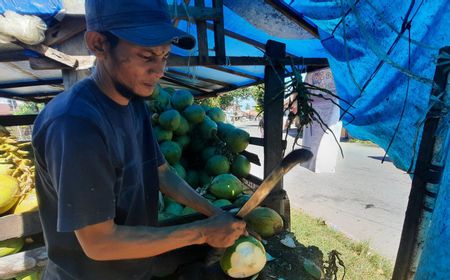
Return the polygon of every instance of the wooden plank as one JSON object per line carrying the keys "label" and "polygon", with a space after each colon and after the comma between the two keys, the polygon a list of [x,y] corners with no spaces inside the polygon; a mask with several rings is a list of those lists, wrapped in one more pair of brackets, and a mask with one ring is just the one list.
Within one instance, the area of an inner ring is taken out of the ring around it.
{"label": "wooden plank", "polygon": [[222,66],[212,65],[208,66],[208,67],[216,70],[231,74],[246,78],[251,79],[256,81],[263,80],[260,77],[242,72],[237,70],[228,68]]}
{"label": "wooden plank", "polygon": [[39,269],[43,269],[47,264],[48,260],[47,252],[45,247],[40,247],[35,249],[18,253],[0,258],[0,279],[7,279],[14,278],[20,275],[35,271]]}
{"label": "wooden plank", "polygon": [[[84,35],[82,32],[66,41],[60,45],[60,49],[66,53],[73,55],[81,55],[86,56],[90,54],[85,44]],[[85,70],[67,69],[62,71],[64,86],[67,91],[70,87],[74,84],[80,80],[90,75],[91,71],[89,70]]]}
{"label": "wooden plank", "polygon": [[42,229],[38,211],[34,212],[29,212],[17,215],[13,214],[0,217],[0,240],[4,240],[24,236],[28,236],[42,232]]}
{"label": "wooden plank", "polygon": [[212,3],[215,8],[219,9],[220,13],[219,17],[217,17],[214,21],[214,33],[215,51],[216,55],[215,64],[219,65],[223,65],[227,64],[226,57],[225,39],[224,28],[223,4],[223,0],[213,0]]}
{"label": "wooden plank", "polygon": [[72,68],[76,67],[78,63],[77,59],[63,52],[50,47],[43,44],[35,45],[28,45],[20,42],[16,42],[14,43],[26,49],[28,49],[36,52],[50,59],[67,66],[71,68]]}
{"label": "wooden plank", "polygon": [[219,96],[224,94],[227,92],[234,90],[238,88],[244,88],[252,86],[258,85],[264,82],[265,81],[261,79],[261,80],[256,81],[239,87],[229,87],[220,89],[212,92],[210,95]]}
{"label": "wooden plank", "polygon": [[169,5],[169,10],[171,17],[175,19],[192,20],[215,20],[221,17],[221,12],[220,8],[212,7],[214,8],[202,7],[197,7],[178,5],[175,8],[173,5]]}
{"label": "wooden plank", "polygon": [[259,137],[250,137],[250,144],[258,146],[264,146],[264,139]]}
{"label": "wooden plank", "polygon": [[92,55],[71,55],[78,61],[78,65],[74,68],[68,66],[46,58],[37,58],[31,57],[29,58],[30,66],[33,70],[54,70],[61,69],[59,70],[67,69],[82,70],[86,70],[91,68],[95,66],[96,57]]}
{"label": "wooden plank", "polygon": [[7,98],[15,99],[16,100],[31,101],[33,100],[37,102],[43,102],[48,97],[52,97],[60,93],[61,91],[38,92],[30,93],[21,93],[11,92],[4,90],[0,90],[0,97]]}
{"label": "wooden plank", "polygon": [[262,181],[263,181],[262,179],[251,174],[250,174],[245,178],[244,179],[249,181],[254,184],[258,186],[261,185]]}
{"label": "wooden plank", "polygon": [[[231,84],[227,83],[217,80],[201,77],[197,75],[196,74],[195,79],[215,85],[225,86],[226,87],[231,86]],[[177,76],[186,77],[184,78],[194,79],[191,75],[181,72],[174,70],[170,69],[166,71],[165,74],[172,74]]]}
{"label": "wooden plank", "polygon": [[[173,66],[203,66],[253,79],[262,79],[256,76],[244,73],[221,66],[217,66],[215,56],[211,56],[201,60],[199,56],[193,56],[189,57],[172,54],[169,58],[167,64],[168,67]],[[78,65],[74,68],[42,58],[30,58],[30,66],[35,70],[66,69],[73,69],[82,70],[92,68],[95,62],[95,57],[91,55],[72,55],[71,57],[76,59],[78,61]],[[277,61],[280,63],[286,65],[293,63],[296,65],[304,65],[310,67],[328,67],[328,62],[326,58],[284,58]],[[229,65],[236,66],[270,65],[270,63],[265,57],[240,57],[232,56],[227,58]]]}
{"label": "wooden plank", "polygon": [[191,85],[166,76],[165,76],[161,78],[161,79],[183,87],[185,87],[195,91],[196,92],[202,94],[208,94],[208,92],[204,91],[204,90]]}
{"label": "wooden plank", "polygon": [[66,17],[60,22],[52,26],[46,31],[45,40],[42,44],[49,46],[59,44],[86,30],[86,23],[84,17],[71,17]]}
{"label": "wooden plank", "polygon": [[[231,31],[227,29],[224,29],[224,34],[229,37],[240,41],[253,46],[260,49],[264,50],[265,48],[265,44],[257,41],[245,36],[243,36],[235,32]],[[208,22],[207,27],[208,29],[212,30],[214,29],[214,25],[209,23]],[[291,53],[287,52],[286,54],[289,56],[293,57],[297,57],[297,56]]]}
{"label": "wooden plank", "polygon": [[[265,67],[265,83],[264,106],[264,178],[266,178],[275,167],[281,162],[283,149],[282,140],[283,103],[284,97],[284,66],[277,60],[285,58],[285,44],[269,40],[266,45],[266,54],[272,61],[273,65]],[[278,191],[282,189],[282,179],[273,190]]]}
{"label": "wooden plank", "polygon": [[28,60],[28,56],[25,55],[24,50],[12,50],[14,51],[10,51],[0,52],[0,62],[11,62],[24,61]]}
{"label": "wooden plank", "polygon": [[318,29],[293,11],[287,4],[282,1],[278,0],[265,0],[268,4],[272,5],[275,9],[282,13],[293,22],[297,23],[300,27],[304,29],[314,36],[314,37],[319,38]]}
{"label": "wooden plank", "polygon": [[[207,30],[207,25],[206,21],[201,20],[197,20],[196,22],[197,30],[197,41],[199,56],[199,62],[202,63],[206,60],[209,55],[208,47]],[[195,3],[197,7],[204,7],[205,5],[204,0],[195,0]]]}
{"label": "wooden plank", "polygon": [[12,126],[31,125],[33,124],[35,119],[38,116],[35,114],[30,114],[26,115],[0,115],[0,125],[5,127]]}
{"label": "wooden plank", "polygon": [[27,81],[16,81],[8,82],[0,84],[0,89],[6,89],[22,87],[36,86],[45,85],[55,85],[63,83],[61,78],[50,78],[48,79],[31,80]]}
{"label": "wooden plank", "polygon": [[244,150],[241,154],[245,156],[250,162],[255,164],[259,166],[261,166],[261,163],[259,158],[258,155]]}
{"label": "wooden plank", "polygon": [[[204,63],[200,63],[198,56],[193,56],[189,57],[179,56],[172,54],[169,58],[167,66],[188,66],[186,65],[195,66],[214,66],[218,65],[215,57],[209,57]],[[270,61],[265,57],[235,56],[227,56],[227,65],[241,66],[264,65],[270,65]],[[293,63],[294,65],[317,66],[328,66],[328,60],[325,58],[307,58],[298,57],[294,58],[280,58],[277,62],[284,65],[290,65]]]}

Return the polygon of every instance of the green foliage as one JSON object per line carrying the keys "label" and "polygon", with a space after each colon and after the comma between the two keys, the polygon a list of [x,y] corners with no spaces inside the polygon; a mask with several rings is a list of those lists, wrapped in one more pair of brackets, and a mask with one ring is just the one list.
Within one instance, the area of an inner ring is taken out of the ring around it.
{"label": "green foliage", "polygon": [[254,97],[256,101],[256,105],[255,109],[258,114],[262,112],[263,111],[264,103],[264,85],[262,84],[254,87],[254,93],[255,93]]}
{"label": "green foliage", "polygon": [[239,100],[252,98],[258,100],[259,95],[263,97],[264,87],[260,85],[255,86],[250,87],[237,89],[223,94],[223,95],[216,97],[201,99],[196,102],[201,105],[206,105],[212,107],[218,107],[224,110],[231,105],[232,105],[235,100]]}
{"label": "green foliage", "polygon": [[[371,250],[368,242],[361,242],[355,241],[328,226],[324,220],[314,218],[296,209],[292,211],[291,228],[297,240],[306,247],[315,246],[319,248],[323,253],[330,252],[334,250],[338,251],[346,267],[346,279],[384,280],[392,279],[393,265],[391,261]],[[337,279],[341,279],[343,273],[343,269],[339,268]]]}
{"label": "green foliage", "polygon": [[35,114],[42,110],[44,105],[43,104],[39,104],[32,102],[24,102],[24,103],[19,105],[16,110],[15,109],[14,115],[18,115]]}

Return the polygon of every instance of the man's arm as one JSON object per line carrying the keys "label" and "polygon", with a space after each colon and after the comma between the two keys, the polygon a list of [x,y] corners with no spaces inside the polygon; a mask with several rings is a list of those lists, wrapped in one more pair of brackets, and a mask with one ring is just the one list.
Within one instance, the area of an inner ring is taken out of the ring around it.
{"label": "man's arm", "polygon": [[133,259],[151,257],[186,246],[198,244],[208,244],[213,247],[224,248],[231,246],[238,237],[245,233],[245,222],[236,219],[228,213],[224,213],[207,219],[187,224],[167,227],[136,227],[116,225],[112,219],[104,222],[88,226],[75,231],[76,236],[86,255],[92,259],[100,261],[113,260]]}
{"label": "man's arm", "polygon": [[214,206],[206,199],[199,194],[193,189],[183,180],[176,174],[172,172],[167,164],[162,164],[158,169],[160,190],[165,194],[172,198],[176,201],[194,209],[203,214],[207,216],[211,216],[222,212],[222,210]]}

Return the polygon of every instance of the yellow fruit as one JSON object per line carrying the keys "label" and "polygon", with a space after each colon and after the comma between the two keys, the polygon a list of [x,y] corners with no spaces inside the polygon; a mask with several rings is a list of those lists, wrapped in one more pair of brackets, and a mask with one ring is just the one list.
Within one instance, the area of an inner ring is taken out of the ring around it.
{"label": "yellow fruit", "polygon": [[18,196],[20,190],[19,188],[18,181],[13,177],[6,175],[0,175],[0,214],[4,213],[10,209],[17,201],[19,197]]}
{"label": "yellow fruit", "polygon": [[22,238],[11,238],[13,239],[9,239],[2,241],[0,241],[0,257],[16,253],[21,250],[24,244],[24,242]]}
{"label": "yellow fruit", "polygon": [[19,202],[15,208],[13,214],[18,214],[28,212],[37,211],[38,209],[38,203],[36,194],[35,189],[33,189],[25,195],[23,199],[19,201]]}

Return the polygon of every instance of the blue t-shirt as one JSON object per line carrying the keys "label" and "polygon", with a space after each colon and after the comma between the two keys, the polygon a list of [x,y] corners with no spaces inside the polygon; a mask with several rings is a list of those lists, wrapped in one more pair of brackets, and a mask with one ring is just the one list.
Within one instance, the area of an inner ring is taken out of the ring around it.
{"label": "blue t-shirt", "polygon": [[79,82],[69,90],[60,94],[51,101],[39,115],[34,124],[32,144],[35,152],[36,164],[36,186],[39,202],[41,219],[49,260],[44,279],[110,279],[149,279],[152,271],[151,258],[145,259],[110,261],[94,261],[85,255],[73,231],[114,218],[115,224],[133,226],[156,226],[159,187],[157,169],[165,161],[153,134],[148,110],[142,99],[135,98],[126,106],[120,105],[102,93],[90,77]]}

